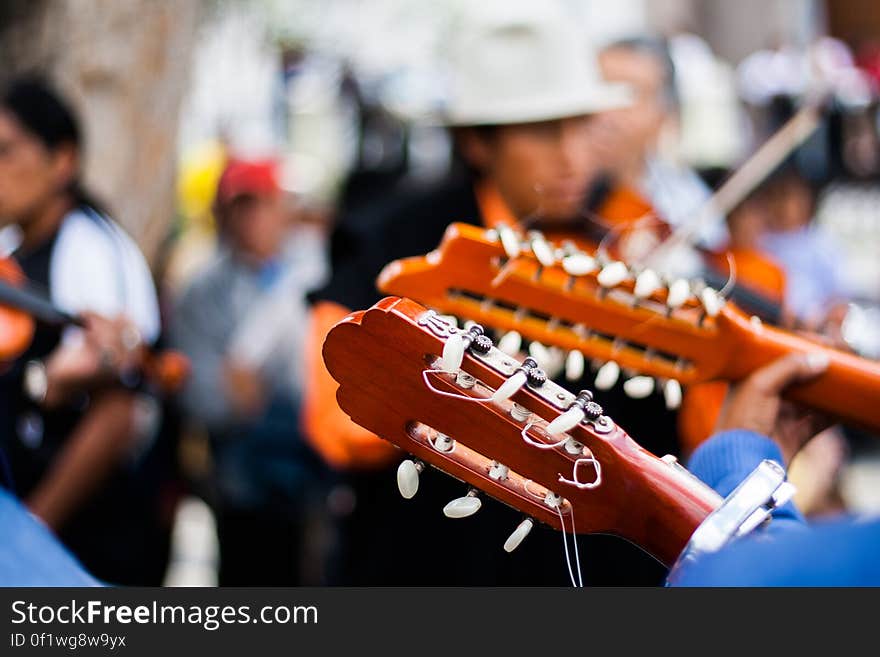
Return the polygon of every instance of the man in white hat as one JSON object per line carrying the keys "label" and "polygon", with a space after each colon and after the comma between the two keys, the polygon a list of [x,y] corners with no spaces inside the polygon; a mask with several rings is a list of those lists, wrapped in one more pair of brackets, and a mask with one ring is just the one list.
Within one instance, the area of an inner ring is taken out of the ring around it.
{"label": "man in white hat", "polygon": [[[629,105],[631,95],[625,85],[605,83],[599,71],[597,56],[554,3],[490,2],[472,3],[450,54],[451,71],[448,102],[442,117],[452,130],[459,155],[477,174],[476,199],[484,223],[496,223],[502,220],[550,224],[567,224],[580,217],[591,185],[601,164],[597,150],[591,147],[593,114]],[[497,204],[503,204],[508,216],[498,216]]]}
{"label": "man in white hat", "polygon": [[[503,223],[579,230],[592,183],[601,166],[591,144],[592,116],[628,102],[628,89],[602,81],[596,57],[554,2],[467,2],[467,11],[454,32],[448,55],[451,70],[448,102],[441,117],[452,132],[460,169],[439,187],[394,195],[381,208],[341,219],[332,238],[333,275],[328,285],[313,294],[304,414],[306,432],[317,451],[334,467],[349,472],[356,501],[343,540],[339,581],[344,584],[439,584],[448,585],[525,584],[563,585],[569,581],[557,533],[538,527],[512,555],[501,554],[501,544],[522,519],[502,505],[486,505],[475,522],[446,522],[439,511],[446,502],[462,494],[460,485],[445,477],[430,477],[414,499],[401,501],[393,481],[399,450],[351,422],[335,402],[336,384],[321,361],[321,343],[331,327],[352,310],[368,308],[381,298],[374,281],[383,266],[394,259],[427,253],[436,247],[449,223],[459,220],[489,226]],[[614,538],[614,550],[638,551]],[[658,568],[655,580],[662,581],[663,571]]]}

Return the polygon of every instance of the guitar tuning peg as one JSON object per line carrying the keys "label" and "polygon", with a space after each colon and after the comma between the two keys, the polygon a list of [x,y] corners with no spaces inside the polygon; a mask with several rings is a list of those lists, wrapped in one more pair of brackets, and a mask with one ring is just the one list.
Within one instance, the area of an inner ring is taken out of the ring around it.
{"label": "guitar tuning peg", "polygon": [[634,294],[637,299],[643,299],[651,296],[656,291],[662,287],[662,283],[658,274],[653,269],[646,269],[637,276],[634,288]]}
{"label": "guitar tuning peg", "polygon": [[598,370],[594,384],[597,389],[602,390],[609,390],[616,384],[620,374],[620,369],[618,365],[615,361],[609,361],[603,365]]}
{"label": "guitar tuning peg", "polygon": [[572,429],[585,419],[595,420],[602,416],[604,411],[600,405],[592,401],[593,394],[588,390],[580,391],[570,407],[547,425],[545,431],[552,436],[558,436]]}
{"label": "guitar tuning peg", "polygon": [[551,365],[552,375],[547,374],[553,378],[554,378],[562,372],[565,366],[566,356],[566,352],[562,349],[555,346],[550,346],[549,351],[551,358]]}
{"label": "guitar tuning peg", "polygon": [[521,251],[521,246],[519,238],[515,231],[509,226],[502,224],[495,227],[507,256],[512,259],[520,255]]}
{"label": "guitar tuning peg", "polygon": [[498,403],[507,400],[528,382],[533,385],[540,386],[546,381],[547,377],[546,373],[539,367],[537,361],[531,356],[526,358],[523,362],[508,379],[497,388],[491,396],[491,401]]}
{"label": "guitar tuning peg", "polygon": [[538,366],[545,370],[552,369],[553,364],[553,358],[549,349],[541,343],[533,340],[529,345],[529,355],[537,362]]}
{"label": "guitar tuning peg", "polygon": [[629,271],[625,263],[618,261],[612,261],[605,265],[597,276],[597,280],[600,285],[605,288],[613,287],[626,280],[629,276]]}
{"label": "guitar tuning peg", "polygon": [[517,370],[514,374],[507,379],[504,383],[495,390],[491,397],[492,401],[497,403],[508,399],[526,384],[527,378],[526,374],[521,370]]}
{"label": "guitar tuning peg", "polygon": [[711,317],[717,316],[724,304],[723,298],[719,295],[717,291],[708,286],[703,288],[700,294],[700,299],[707,315]]}
{"label": "guitar tuning peg", "polygon": [[682,399],[682,391],[680,383],[674,379],[668,379],[663,386],[663,391],[667,409],[670,410],[675,410],[680,407]]}
{"label": "guitar tuning peg", "polygon": [[586,417],[583,408],[577,405],[572,405],[570,408],[561,414],[547,425],[546,432],[552,436],[558,436],[574,428]]}
{"label": "guitar tuning peg", "polygon": [[457,333],[450,336],[444,343],[442,354],[442,368],[447,371],[452,372],[458,372],[463,361],[466,345],[464,334]]}
{"label": "guitar tuning peg", "polygon": [[529,231],[528,236],[530,240],[530,246],[535,256],[542,265],[546,267],[552,267],[555,263],[555,257],[553,249],[540,231]]}
{"label": "guitar tuning peg", "polygon": [[516,331],[509,331],[502,336],[498,341],[497,348],[504,353],[511,356],[516,356],[520,351],[522,343],[522,336]]}
{"label": "guitar tuning peg", "polygon": [[623,387],[625,394],[632,399],[642,399],[648,397],[653,391],[655,386],[654,379],[648,376],[635,376],[624,382]]}
{"label": "guitar tuning peg", "polygon": [[443,508],[443,514],[450,518],[462,518],[471,516],[481,508],[481,501],[477,496],[478,492],[472,487],[464,497],[457,498],[451,501]]}
{"label": "guitar tuning peg", "polygon": [[580,276],[588,274],[594,271],[597,267],[596,261],[593,257],[581,252],[575,252],[562,257],[562,267],[565,272],[572,276]]}
{"label": "guitar tuning peg", "polygon": [[530,355],[537,361],[539,367],[544,370],[549,379],[555,379],[565,366],[565,353],[557,347],[548,347],[538,342],[530,342],[529,351]]}
{"label": "guitar tuning peg", "polygon": [[415,461],[407,459],[399,464],[397,472],[397,483],[400,494],[406,499],[410,499],[414,497],[418,490],[419,484],[419,476],[424,468],[424,464],[419,461]]}
{"label": "guitar tuning peg", "polygon": [[503,547],[505,551],[509,553],[515,550],[522,542],[530,532],[534,526],[534,522],[531,518],[527,518],[522,521],[506,540]]}
{"label": "guitar tuning peg", "polygon": [[478,347],[481,354],[487,352],[492,348],[491,340],[486,336],[483,328],[478,324],[473,324],[466,331],[454,333],[445,340],[442,355],[442,366],[445,371],[456,373],[460,370],[466,350],[474,344],[475,351]]}
{"label": "guitar tuning peg", "polygon": [[565,376],[568,381],[575,381],[579,380],[583,377],[585,369],[585,359],[583,353],[578,350],[570,351],[566,359],[565,368]]}
{"label": "guitar tuning peg", "polygon": [[666,303],[670,309],[674,309],[680,307],[687,301],[691,294],[690,285],[686,279],[679,278],[673,281],[669,286]]}

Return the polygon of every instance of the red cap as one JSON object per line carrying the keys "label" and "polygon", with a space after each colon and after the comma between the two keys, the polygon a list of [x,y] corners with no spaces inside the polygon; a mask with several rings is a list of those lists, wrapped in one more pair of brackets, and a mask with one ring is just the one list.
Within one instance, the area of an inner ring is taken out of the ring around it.
{"label": "red cap", "polygon": [[219,180],[216,195],[216,202],[222,205],[226,204],[238,197],[244,195],[272,196],[280,192],[280,186],[278,180],[278,163],[273,160],[247,160],[231,159],[227,164]]}

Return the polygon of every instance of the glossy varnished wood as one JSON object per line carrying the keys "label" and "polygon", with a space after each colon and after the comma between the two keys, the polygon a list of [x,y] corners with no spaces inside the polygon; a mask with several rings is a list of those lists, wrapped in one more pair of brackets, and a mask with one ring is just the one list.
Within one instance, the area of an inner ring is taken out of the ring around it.
{"label": "glossy varnished wood", "polygon": [[717,317],[707,317],[694,299],[672,313],[665,308],[665,290],[635,304],[632,299],[633,281],[629,280],[610,290],[600,288],[595,273],[572,278],[558,265],[543,268],[530,251],[508,261],[498,239],[490,239],[484,229],[464,224],[451,224],[439,248],[428,255],[390,262],[377,281],[382,292],[408,297],[444,313],[464,317],[496,329],[518,331],[526,338],[567,350],[580,350],[588,357],[603,361],[614,360],[623,367],[656,377],[674,378],[687,385],[716,380],[737,381],[780,356],[792,353],[823,352],[831,362],[829,370],[810,382],[794,386],[786,393],[790,398],[832,415],[850,424],[880,433],[880,363],[843,352],[795,334],[751,320],[731,302],[726,303]]}
{"label": "glossy varnished wood", "polygon": [[[535,495],[547,488],[568,500],[563,508],[568,522],[571,510],[578,533],[614,533],[639,545],[667,565],[673,562],[694,530],[719,502],[717,495],[643,449],[618,427],[604,437],[583,423],[570,432],[571,437],[587,446],[602,465],[602,484],[593,490],[581,490],[558,480],[561,473],[570,479],[575,457],[561,448],[543,451],[525,443],[520,433],[525,423],[516,421],[508,412],[508,405],[482,404],[436,395],[423,382],[423,371],[430,368],[442,352],[443,340],[417,321],[426,309],[410,300],[388,297],[369,310],[352,314],[331,330],[323,346],[323,357],[332,376],[339,382],[338,403],[352,420],[429,463],[560,530],[560,517]],[[451,374],[430,374],[433,385],[444,391],[485,397],[484,385],[494,390],[505,380],[502,374],[468,354],[462,368],[481,383],[469,392],[455,386]],[[512,398],[548,422],[561,412],[526,388]],[[455,439],[460,446],[450,455],[435,450],[425,438],[437,430]],[[505,464],[516,474],[501,485],[487,475],[493,460]]]}

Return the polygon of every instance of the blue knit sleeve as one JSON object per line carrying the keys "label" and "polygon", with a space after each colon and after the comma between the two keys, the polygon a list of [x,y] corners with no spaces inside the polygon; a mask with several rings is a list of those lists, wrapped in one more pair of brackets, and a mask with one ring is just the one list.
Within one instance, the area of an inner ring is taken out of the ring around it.
{"label": "blue knit sleeve", "polygon": [[[692,473],[724,497],[730,494],[763,460],[768,459],[783,464],[783,458],[779,447],[769,438],[753,432],[741,430],[731,430],[717,434],[698,447],[689,460],[688,467]],[[791,501],[773,512],[774,519],[788,519],[804,522],[803,516]]]}
{"label": "blue knit sleeve", "polygon": [[[753,532],[747,536],[733,541],[717,553],[703,554],[684,554],[668,577],[667,584],[671,586],[705,586],[772,585],[783,570],[781,561],[775,559],[775,546],[788,545],[795,541],[802,541],[808,533],[804,518],[791,501],[773,511],[770,524]],[[766,458],[783,464],[783,458],[779,447],[770,439],[757,433],[740,430],[733,430],[717,434],[701,445],[693,454],[688,464],[690,471],[725,498]],[[756,559],[752,553],[761,551],[761,559]]]}

